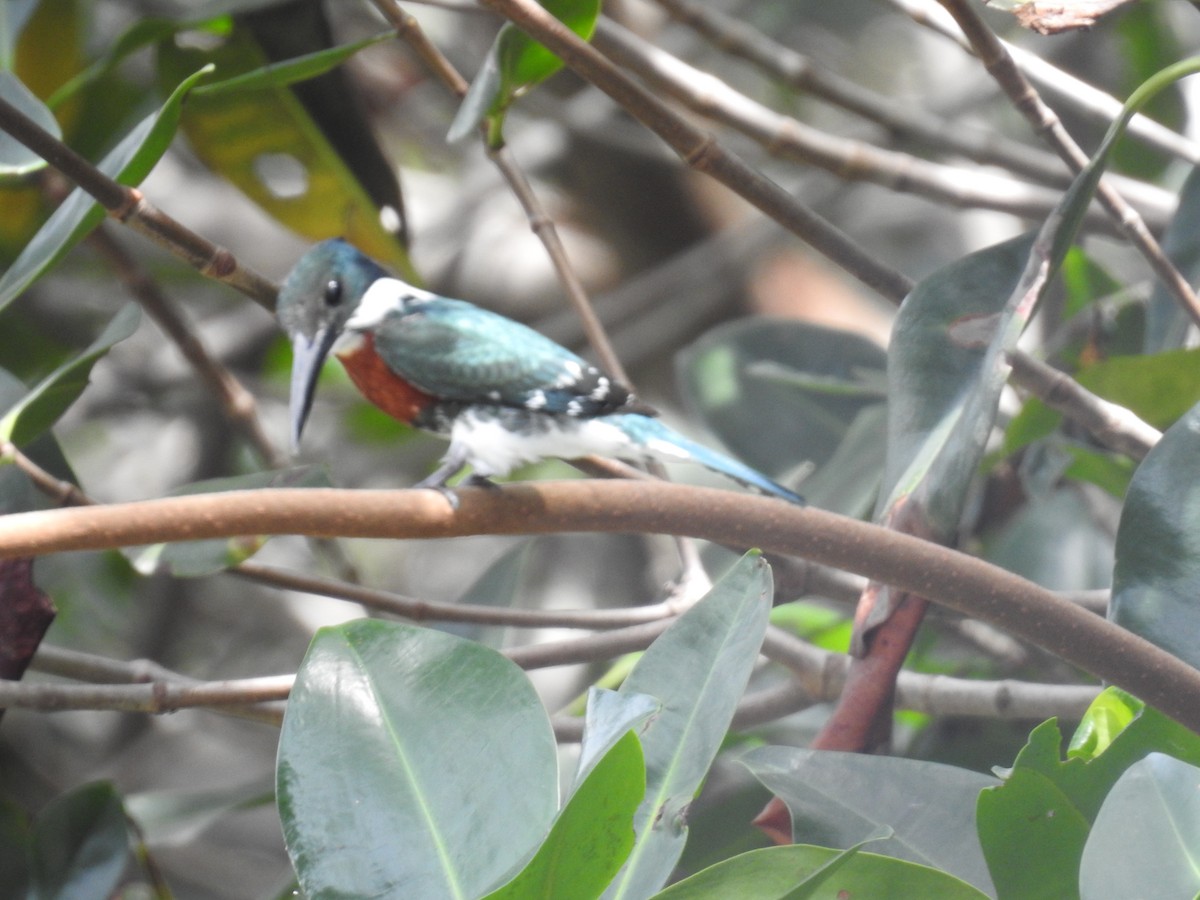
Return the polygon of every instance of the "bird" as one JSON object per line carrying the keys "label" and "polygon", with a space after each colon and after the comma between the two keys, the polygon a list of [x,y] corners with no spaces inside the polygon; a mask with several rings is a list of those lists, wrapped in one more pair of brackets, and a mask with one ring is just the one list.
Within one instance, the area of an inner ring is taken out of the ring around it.
{"label": "bird", "polygon": [[494,486],[490,479],[506,475],[518,466],[548,458],[572,459],[587,455],[635,460],[692,461],[763,493],[800,505],[803,497],[746,465],[679,434],[655,418],[656,413],[619,382],[569,350],[523,324],[465,301],[436,295],[390,275],[384,267],[339,237],[316,244],[297,261],[280,289],[275,313],[294,350],[290,390],[291,446],[295,454],[311,410],[319,373],[326,358],[332,351],[364,397],[397,420],[449,439],[449,447],[436,470],[414,487],[437,489],[454,499],[448,481],[469,466],[468,484]]}

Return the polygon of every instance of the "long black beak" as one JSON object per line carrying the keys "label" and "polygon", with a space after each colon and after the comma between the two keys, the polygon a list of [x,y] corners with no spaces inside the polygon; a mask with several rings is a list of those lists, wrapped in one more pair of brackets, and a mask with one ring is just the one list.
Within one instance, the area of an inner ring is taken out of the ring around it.
{"label": "long black beak", "polygon": [[312,406],[318,379],[324,361],[336,340],[338,334],[333,328],[320,329],[311,339],[301,333],[293,334],[293,361],[290,394],[291,448],[293,454],[298,453],[301,434]]}

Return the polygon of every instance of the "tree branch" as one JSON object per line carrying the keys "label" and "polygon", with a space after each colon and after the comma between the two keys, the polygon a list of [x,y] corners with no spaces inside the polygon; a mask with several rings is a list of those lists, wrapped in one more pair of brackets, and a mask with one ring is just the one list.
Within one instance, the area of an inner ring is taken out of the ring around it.
{"label": "tree branch", "polygon": [[1003,628],[1136,695],[1192,729],[1200,732],[1200,672],[1165,651],[1032,583],[992,565],[914,537],[819,510],[732,492],[663,483],[585,481],[513,485],[498,489],[459,489],[457,511],[435,491],[263,490],[187,496],[109,506],[23,513],[0,517],[0,557],[251,534],[301,534],[326,537],[425,538],[486,534],[530,534],[572,532],[651,532],[684,535],[737,546],[757,546],[766,551],[801,556],[868,576]]}

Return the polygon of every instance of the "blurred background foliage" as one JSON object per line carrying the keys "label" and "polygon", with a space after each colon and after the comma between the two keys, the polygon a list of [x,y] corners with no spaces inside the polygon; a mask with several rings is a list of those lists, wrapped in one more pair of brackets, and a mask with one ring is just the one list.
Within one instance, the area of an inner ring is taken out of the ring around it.
{"label": "blurred background foliage", "polygon": [[[425,287],[506,313],[577,349],[584,334],[527,219],[477,139],[445,140],[460,104],[403,41],[372,39],[386,27],[369,3],[42,0],[9,4],[4,64],[52,113],[67,144],[97,162],[153,111],[180,116],[180,132],[140,185],[157,206],[277,280],[311,241],[341,234]],[[505,111],[503,136],[552,218],[639,392],[679,428],[723,445],[827,508],[865,518],[874,507],[883,467],[886,344],[894,308],[673,156],[601,94],[564,70]],[[163,717],[76,712],[51,715],[12,710],[3,719],[0,777],[5,809],[36,810],[80,783],[109,778],[145,817],[146,836],[178,897],[269,897],[292,881],[273,806],[260,802],[275,764],[276,728],[198,711]],[[66,554],[37,561],[37,581],[59,608],[48,642],[125,660],[148,658],[200,680],[294,672],[316,627],[363,615],[355,605],[260,587],[228,576],[183,578],[233,562],[251,550],[220,542],[167,565],[135,565],[120,553]],[[1038,224],[971,198],[970,188],[1006,174],[1002,165],[969,162],[960,150],[863,119],[716,48],[648,1],[611,0],[604,13],[658,47],[720,77],[750,98],[829,134],[940,161],[966,200],[901,192],[787,159],[726,128],[722,139],[891,266],[917,280],[970,253]],[[161,496],[213,479],[263,476],[275,460],[244,439],[159,327],[146,320],[90,369],[75,370],[74,398],[53,431],[24,449],[45,468],[102,502]],[[1069,592],[1109,588],[1118,512],[1133,467],[1033,400],[1005,394],[1000,425],[960,526],[961,545],[1044,585]],[[292,537],[272,540],[256,558],[290,568],[357,573],[363,582],[413,597],[556,608],[619,607],[654,601],[676,573],[676,553],[667,539],[566,535],[540,538],[346,543],[336,556]],[[1165,428],[1200,399],[1200,359],[1132,251],[1098,228],[1074,251],[1027,339],[1091,389]],[[951,132],[983,133],[1043,153],[975,60],[886,1],[722,0],[720,10],[901,110],[937,115]],[[102,253],[85,241],[0,313],[0,407],[81,354],[129,300]],[[269,314],[143,240],[114,235],[179,305],[199,338],[253,393],[267,436],[285,444],[288,350]],[[402,488],[420,479],[442,451],[440,442],[402,428],[359,399],[338,366],[328,368],[293,483]],[[1014,43],[1119,97],[1197,43],[1200,21],[1186,4],[1133,3],[1090,32],[1040,38],[998,13],[988,21]],[[1072,681],[1064,664],[1011,642],[987,643],[939,615],[913,652],[912,668],[980,677]],[[898,715],[897,752],[986,770],[1015,756],[1029,724],[907,715]],[[745,823],[767,794],[743,769],[719,762],[696,809],[685,868],[765,842]],[[1134,139],[1122,143],[1112,169],[1145,181],[1139,202],[1153,228],[1163,231],[1183,190],[1185,212],[1168,242],[1186,268],[1199,259],[1187,221],[1190,163]],[[52,171],[7,174],[0,185],[0,259],[14,268],[69,187]],[[846,651],[853,589],[801,598],[782,568],[772,620],[826,649]],[[412,7],[428,37],[469,77],[481,67],[499,22],[464,4]],[[604,669],[577,665],[532,675],[550,710],[570,702]],[[748,741],[804,745],[828,712],[822,703],[758,730]],[[0,469],[3,511],[51,504],[8,466]],[[1164,93],[1150,113],[1173,129],[1191,125],[1192,88]],[[1060,115],[1084,147],[1096,145],[1106,124],[1065,102]],[[552,634],[492,628],[470,637],[511,647]],[[217,68],[172,106],[172,90],[211,61]],[[514,477],[578,477],[554,461]],[[269,65],[309,55],[310,64],[281,74]],[[705,555],[715,573],[732,559],[716,548]]]}

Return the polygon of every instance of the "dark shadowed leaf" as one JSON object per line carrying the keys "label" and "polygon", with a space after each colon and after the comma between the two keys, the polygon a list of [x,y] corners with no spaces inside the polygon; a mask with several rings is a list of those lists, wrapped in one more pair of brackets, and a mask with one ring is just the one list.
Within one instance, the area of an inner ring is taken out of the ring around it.
{"label": "dark shadowed leaf", "polygon": [[[1194,168],[1181,190],[1177,211],[1162,240],[1164,250],[1190,284],[1200,283],[1200,168]],[[1192,319],[1156,280],[1147,309],[1145,350],[1150,353],[1182,347]]]}
{"label": "dark shadowed leaf", "polygon": [[883,401],[886,389],[884,378],[887,354],[876,344],[850,332],[792,321],[748,319],[715,328],[677,356],[678,378],[688,404],[725,445],[752,466],[778,476],[807,461],[822,465],[835,453],[860,412]]}
{"label": "dark shadowed leaf", "polygon": [[771,607],[772,584],[769,566],[756,554],[747,554],[698,602],[648,648],[620,689],[622,694],[641,694],[656,698],[663,707],[640,732],[646,765],[646,796],[635,819],[637,839],[629,860],[605,896],[609,898],[640,898],[660,889],[676,864],[687,837],[686,813],[719,749],[758,655]]}
{"label": "dark shadowed leaf", "polygon": [[140,308],[135,304],[127,304],[116,314],[103,331],[83,352],[58,367],[5,412],[0,419],[0,440],[9,440],[20,447],[48,430],[85,389],[93,365],[114,345],[132,334],[140,321]]}
{"label": "dark shadowed leaf", "polygon": [[479,896],[527,858],[548,831],[557,806],[556,748],[548,717],[524,672],[490,649],[435,631],[379,621],[359,621],[318,631],[300,669],[281,733],[277,772],[277,794],[286,843],[302,887],[309,896],[408,896],[428,898]]}
{"label": "dark shadowed leaf", "polygon": [[[529,540],[505,553],[489,566],[485,571],[458,601],[465,606],[479,606],[493,608],[510,608],[515,605],[533,544]],[[435,625],[439,630],[481,643],[499,649],[503,644],[504,636],[507,630],[506,626],[467,622],[458,623],[450,622]]]}
{"label": "dark shadowed leaf", "polygon": [[782,747],[765,747],[751,751],[742,758],[753,774],[789,806],[795,841],[844,848],[874,836],[883,828],[892,829],[891,838],[870,844],[872,851],[942,869],[990,893],[991,883],[975,832],[975,804],[981,790],[998,784],[994,777],[944,765],[914,760]]}
{"label": "dark shadowed leaf", "polygon": [[1200,624],[1200,504],[1200,483],[1193,474],[1200,452],[1200,404],[1168,430],[1135,472],[1126,497],[1117,534],[1113,594],[1108,617],[1194,665],[1200,664],[1200,649],[1193,637]]}
{"label": "dark shadowed leaf", "polygon": [[56,798],[39,815],[33,830],[31,880],[34,897],[97,898],[111,896],[130,858],[129,833],[121,800],[110,783],[101,782],[83,786]]}

